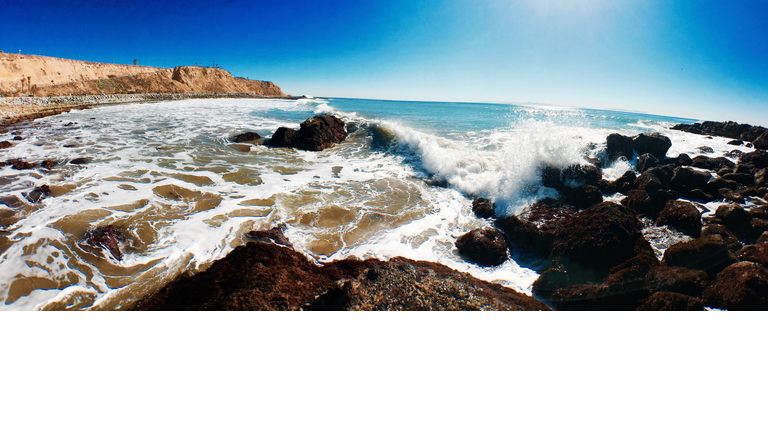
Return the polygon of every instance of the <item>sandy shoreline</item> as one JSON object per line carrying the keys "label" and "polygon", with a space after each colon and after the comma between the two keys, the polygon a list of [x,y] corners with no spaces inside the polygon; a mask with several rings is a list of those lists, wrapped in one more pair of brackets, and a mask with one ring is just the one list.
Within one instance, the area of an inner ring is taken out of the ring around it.
{"label": "sandy shoreline", "polygon": [[287,96],[271,96],[239,93],[225,94],[170,94],[150,93],[148,94],[124,94],[102,95],[63,96],[45,97],[22,97],[0,98],[0,127],[4,127],[27,120],[32,120],[62,113],[74,109],[81,109],[93,106],[112,104],[118,104],[142,102],[154,102],[193,99],[243,98],[264,99],[285,99],[292,100],[301,99],[301,97]]}

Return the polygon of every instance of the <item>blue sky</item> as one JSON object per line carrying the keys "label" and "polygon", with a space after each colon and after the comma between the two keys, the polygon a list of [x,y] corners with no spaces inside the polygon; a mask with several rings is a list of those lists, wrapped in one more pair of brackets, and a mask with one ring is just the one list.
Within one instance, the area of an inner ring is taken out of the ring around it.
{"label": "blue sky", "polygon": [[235,75],[273,81],[287,93],[323,96],[412,100],[512,102],[619,109],[710,120],[732,120],[768,126],[768,31],[759,19],[768,15],[768,1],[598,0],[417,1],[225,1],[76,1],[68,2],[4,2],[0,42],[1,50],[104,62],[128,63],[137,58],[142,65],[161,66],[216,62]]}

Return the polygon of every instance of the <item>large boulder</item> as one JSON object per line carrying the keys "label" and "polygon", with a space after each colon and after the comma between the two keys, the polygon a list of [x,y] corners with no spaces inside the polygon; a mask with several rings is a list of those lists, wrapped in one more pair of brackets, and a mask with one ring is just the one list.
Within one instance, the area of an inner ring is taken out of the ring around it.
{"label": "large boulder", "polygon": [[672,144],[669,138],[658,133],[642,133],[634,137],[629,137],[618,134],[612,134],[607,137],[607,154],[610,159],[615,159],[622,156],[628,159],[632,159],[635,153],[641,155],[645,153],[649,153],[659,159],[663,159]]}
{"label": "large boulder", "polygon": [[760,168],[768,168],[768,152],[760,150],[755,150],[755,151],[744,153],[739,157],[739,165],[749,165],[759,169]]}
{"label": "large boulder", "polygon": [[340,143],[346,139],[347,135],[343,121],[338,118],[331,115],[324,114],[316,116],[301,123],[299,131],[282,127],[277,130],[270,141],[270,145],[277,147],[293,147],[301,150],[316,151],[320,151],[332,147],[335,143]]}
{"label": "large boulder", "polygon": [[761,135],[753,141],[753,145],[755,149],[761,150],[765,150],[768,149],[768,132],[766,132]]}
{"label": "large boulder", "polygon": [[676,228],[694,237],[699,237],[702,228],[701,215],[694,205],[684,201],[677,200],[673,201],[668,201],[656,220],[656,226],[665,225]]}
{"label": "large boulder", "polygon": [[740,239],[747,241],[749,243],[753,243],[759,235],[754,236],[751,224],[753,216],[738,204],[732,204],[728,205],[722,205],[717,208],[715,213],[716,217],[720,219],[727,228]]}
{"label": "large boulder", "polygon": [[711,178],[709,173],[686,167],[679,167],[675,169],[674,174],[671,180],[671,187],[683,196],[688,196],[692,190],[699,189],[704,189]]}
{"label": "large boulder", "polygon": [[474,229],[459,237],[456,242],[459,253],[465,256],[471,261],[483,266],[494,266],[503,263],[507,258],[507,245],[503,233],[497,230],[491,229]]}
{"label": "large boulder", "polygon": [[650,247],[641,234],[642,225],[633,211],[612,202],[602,202],[558,223],[556,228],[550,256],[566,264],[576,265],[594,273],[601,278],[606,275],[609,269],[637,255],[636,248]]}
{"label": "large boulder", "polygon": [[664,253],[662,264],[669,266],[682,267],[704,271],[712,278],[728,266],[736,262],[735,256],[723,239],[720,235],[708,235],[690,241],[677,243],[669,247]]}
{"label": "large boulder", "polygon": [[730,310],[768,310],[768,269],[754,262],[739,262],[728,267],[718,274],[716,280],[703,292],[703,301],[706,306]]}

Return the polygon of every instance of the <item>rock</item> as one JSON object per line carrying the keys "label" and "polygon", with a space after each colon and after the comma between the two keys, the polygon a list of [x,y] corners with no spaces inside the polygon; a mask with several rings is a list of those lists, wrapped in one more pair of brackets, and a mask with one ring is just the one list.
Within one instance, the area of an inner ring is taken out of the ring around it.
{"label": "rock", "polygon": [[721,236],[729,250],[735,252],[742,248],[743,244],[739,240],[728,228],[721,224],[711,223],[702,229],[701,235],[714,235],[716,234]]}
{"label": "rock", "polygon": [[346,139],[347,135],[343,121],[336,117],[327,114],[323,114],[304,121],[301,125],[297,135],[292,142],[293,146],[301,150],[316,151],[324,150],[333,146],[333,144],[340,143]]}
{"label": "rock", "polygon": [[649,153],[645,153],[638,157],[637,166],[637,170],[642,173],[651,168],[660,166],[659,159]]}
{"label": "rock", "polygon": [[41,168],[49,170],[55,167],[55,166],[59,164],[55,161],[49,159],[42,161],[39,165]]}
{"label": "rock", "polygon": [[705,271],[710,277],[714,277],[718,273],[726,267],[736,262],[735,256],[728,248],[722,237],[718,235],[708,235],[686,242],[677,243],[671,246],[665,251],[662,263],[667,266],[674,267],[684,267],[692,269]]}
{"label": "rock", "polygon": [[728,267],[718,274],[715,280],[703,293],[703,301],[706,306],[730,310],[768,310],[768,269],[756,263],[750,262],[739,262]]}
{"label": "rock", "polygon": [[645,286],[653,292],[672,292],[700,298],[708,280],[708,276],[706,272],[698,270],[680,267],[658,266],[651,268],[645,278],[644,282]]}
{"label": "rock", "polygon": [[662,189],[665,189],[669,186],[663,180],[663,175],[661,178],[656,174],[660,173],[654,168],[646,171],[641,174],[637,179],[635,183],[636,188],[643,190],[650,194]]}
{"label": "rock", "polygon": [[655,218],[658,212],[655,208],[648,194],[645,190],[637,189],[627,192],[627,197],[622,200],[621,204],[634,211],[639,215],[651,218]]}
{"label": "rock", "polygon": [[584,185],[582,186],[573,188],[565,187],[559,191],[564,202],[577,208],[578,209],[585,209],[602,202],[603,200],[603,196],[598,187],[590,185]]}
{"label": "rock", "polygon": [[621,193],[625,195],[634,188],[634,184],[637,178],[636,174],[632,171],[626,171],[624,174],[613,182],[612,186],[616,191]]}
{"label": "rock", "polygon": [[700,237],[702,226],[700,212],[691,203],[677,200],[675,201],[668,201],[656,220],[656,226],[667,225],[679,229],[684,232],[693,237]]}
{"label": "rock", "polygon": [[754,186],[754,179],[751,175],[744,173],[729,173],[721,177],[726,180],[730,180],[743,185],[748,186]]}
{"label": "rock", "polygon": [[0,143],[0,149],[6,149],[12,147],[14,144],[9,141],[3,141],[1,142]]}
{"label": "rock", "polygon": [[246,133],[239,134],[232,137],[232,140],[236,143],[254,143],[262,137],[256,132],[244,132]]}
{"label": "rock", "polygon": [[692,164],[692,159],[689,155],[685,153],[681,153],[676,157],[667,159],[669,162],[677,166],[688,166]]}
{"label": "rock", "polygon": [[736,139],[738,140],[733,140],[726,143],[730,145],[740,146],[744,145],[744,142],[742,140]]}
{"label": "rock", "polygon": [[643,301],[637,310],[640,311],[704,311],[704,306],[701,299],[677,293],[663,292],[657,292],[647,299]]}
{"label": "rock", "polygon": [[15,136],[13,139],[13,140],[18,141],[23,140],[23,137],[21,136]]}
{"label": "rock", "polygon": [[495,218],[495,205],[490,201],[483,197],[473,200],[472,205],[472,210],[474,214],[478,217],[483,218]]}
{"label": "rock", "polygon": [[704,153],[714,153],[714,149],[708,146],[701,146],[697,148],[700,151]]}
{"label": "rock", "polygon": [[691,199],[702,202],[710,202],[715,200],[714,196],[700,189],[694,189],[688,192],[686,196]]}
{"label": "rock", "polygon": [[764,150],[768,149],[768,132],[766,132],[761,135],[753,141],[752,141],[754,148],[760,150]]}
{"label": "rock", "polygon": [[716,209],[715,214],[731,232],[741,239],[750,237],[752,233],[750,222],[752,221],[752,215],[737,204],[732,204],[728,205],[721,205]]}
{"label": "rock", "polygon": [[500,231],[491,229],[475,229],[459,237],[456,242],[459,253],[467,257],[469,260],[482,266],[494,266],[503,263],[507,258],[507,246],[503,235]]}
{"label": "rock", "polygon": [[684,196],[688,196],[693,189],[704,189],[712,176],[708,173],[685,167],[677,167],[675,171],[670,183],[672,188]]}
{"label": "rock", "polygon": [[122,253],[120,249],[120,242],[125,240],[125,238],[121,231],[116,227],[112,225],[102,226],[91,231],[86,234],[86,240],[88,244],[94,247],[101,247],[110,252],[113,257],[118,260],[122,260]]}
{"label": "rock", "polygon": [[550,257],[558,259],[567,267],[578,266],[602,278],[609,269],[637,255],[636,247],[650,246],[641,234],[642,225],[633,212],[625,207],[611,202],[602,202],[571,217],[565,218],[557,224]]}
{"label": "rock", "polygon": [[685,131],[691,133],[702,135],[710,135],[724,137],[734,139],[740,139],[742,134],[747,133],[754,130],[752,126],[747,124],[741,124],[730,121],[726,122],[718,122],[706,121],[702,123],[695,123],[691,125],[681,124],[675,125],[670,129]]}
{"label": "rock", "polygon": [[32,203],[36,203],[46,197],[51,195],[50,187],[47,185],[41,185],[43,186],[36,187],[30,192],[28,194],[24,194],[25,198]]}
{"label": "rock", "polygon": [[293,129],[288,128],[284,127],[280,127],[273,135],[269,143],[272,147],[291,147],[292,143],[296,136],[298,132]]}
{"label": "rock", "polygon": [[764,267],[768,267],[768,244],[762,243],[763,244],[749,245],[744,247],[736,252],[736,256],[739,261],[747,261],[757,263]]}
{"label": "rock", "polygon": [[81,157],[82,158],[77,158],[70,160],[69,164],[81,165],[90,163],[90,159],[89,158]]}
{"label": "rock", "polygon": [[658,133],[642,133],[634,137],[629,137],[618,134],[612,134],[607,137],[607,151],[609,159],[615,159],[622,156],[628,159],[632,159],[635,152],[641,155],[645,153],[649,153],[659,159],[663,159],[667,151],[671,146],[671,139]]}
{"label": "rock", "polygon": [[549,310],[546,306],[533,298],[495,284],[485,282],[442,265],[396,257],[386,261],[371,259],[363,261],[353,258],[317,265],[292,248],[261,242],[250,242],[236,248],[224,258],[213,263],[208,269],[193,276],[176,280],[155,293],[141,300],[135,309],[143,310]]}
{"label": "rock", "polygon": [[724,157],[711,158],[703,155],[700,155],[693,158],[691,165],[697,168],[712,170],[718,170],[724,168],[733,168],[735,165],[735,163]]}
{"label": "rock", "polygon": [[749,165],[759,169],[764,168],[768,168],[768,152],[761,150],[756,150],[751,152],[745,153],[739,156],[739,165]]}
{"label": "rock", "polygon": [[247,235],[247,237],[253,240],[285,246],[292,248],[293,246],[289,239],[285,236],[284,231],[285,226],[274,227],[268,230],[260,230],[250,231]]}

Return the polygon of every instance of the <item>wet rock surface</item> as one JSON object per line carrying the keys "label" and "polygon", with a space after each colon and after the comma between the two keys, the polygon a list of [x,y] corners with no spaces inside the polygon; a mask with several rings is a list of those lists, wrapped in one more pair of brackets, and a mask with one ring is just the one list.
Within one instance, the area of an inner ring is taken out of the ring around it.
{"label": "wet rock surface", "polygon": [[246,132],[244,133],[238,134],[232,137],[232,140],[236,143],[254,143],[262,137],[258,133],[254,132]]}
{"label": "wet rock surface", "polygon": [[281,127],[275,133],[269,143],[272,147],[293,147],[301,150],[314,151],[320,151],[331,147],[335,144],[343,142],[347,138],[347,133],[343,121],[332,115],[322,114],[306,120],[302,122],[298,131],[292,129]]}
{"label": "wet rock surface", "polygon": [[494,266],[503,263],[507,258],[507,245],[503,233],[497,230],[491,229],[475,229],[459,237],[456,242],[459,253],[465,256],[471,261],[483,266]]}
{"label": "wet rock surface", "polygon": [[740,262],[732,265],[722,271],[715,280],[703,293],[703,301],[706,306],[730,310],[768,310],[768,269],[754,262]]}
{"label": "wet rock surface", "polygon": [[125,241],[125,236],[120,229],[112,225],[99,227],[91,231],[86,234],[86,242],[93,247],[100,247],[106,250],[117,260],[121,260],[123,256],[120,247],[120,242]]}
{"label": "wet rock surface", "polygon": [[139,301],[136,310],[548,310],[547,306],[533,298],[495,284],[482,281],[439,264],[412,260],[397,257],[388,261],[347,259],[318,266],[311,262],[303,255],[288,247],[262,242],[251,242],[237,248],[223,259],[216,262],[207,270],[190,277],[180,278],[154,294]]}

